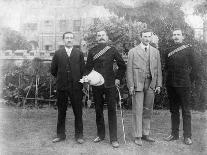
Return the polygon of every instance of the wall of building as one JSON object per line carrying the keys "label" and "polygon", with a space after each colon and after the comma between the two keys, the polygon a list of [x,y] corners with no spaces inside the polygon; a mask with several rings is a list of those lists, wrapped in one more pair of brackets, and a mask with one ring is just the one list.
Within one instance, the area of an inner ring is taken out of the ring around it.
{"label": "wall of building", "polygon": [[74,0],[70,1],[66,0],[54,0],[52,4],[42,3],[34,3],[34,5],[25,7],[22,14],[21,19],[21,33],[26,37],[28,41],[34,41],[38,42],[38,49],[43,50],[55,50],[59,48],[63,44],[62,39],[62,34],[67,31],[71,31],[75,34],[75,38],[74,45],[80,45],[80,41],[82,40],[84,35],[84,31],[90,27],[94,23],[94,19],[99,18],[107,18],[111,15],[108,10],[101,6],[96,6],[92,5],[86,1],[80,0]]}

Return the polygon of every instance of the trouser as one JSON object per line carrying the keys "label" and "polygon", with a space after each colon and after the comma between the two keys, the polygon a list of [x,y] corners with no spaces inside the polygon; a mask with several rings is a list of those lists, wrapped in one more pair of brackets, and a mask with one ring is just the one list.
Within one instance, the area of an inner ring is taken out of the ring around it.
{"label": "trouser", "polygon": [[190,101],[190,88],[188,87],[173,87],[167,86],[168,97],[169,99],[170,104],[171,120],[171,126],[172,132],[171,134],[175,136],[179,136],[179,130],[180,118],[179,107],[181,106],[182,111],[183,125],[183,136],[186,137],[191,138],[191,117],[190,104],[189,99]]}
{"label": "trouser", "polygon": [[66,114],[68,102],[68,97],[70,97],[70,99],[73,111],[75,118],[75,138],[82,138],[83,136],[83,129],[82,112],[82,90],[76,89],[71,89],[68,91],[57,91],[57,101],[58,113],[57,130],[57,136],[61,138],[65,138],[66,137],[65,132],[65,124]]}
{"label": "trouser", "polygon": [[117,125],[116,106],[116,87],[109,88],[105,88],[102,84],[102,86],[94,86],[92,87],[95,104],[96,118],[97,132],[97,136],[98,136],[103,139],[105,138],[105,127],[103,111],[104,102],[103,95],[104,93],[106,96],[108,112],[108,118],[109,130],[110,142],[115,141],[117,141]]}
{"label": "trouser", "polygon": [[133,136],[136,137],[142,137],[142,135],[149,135],[150,133],[150,122],[153,111],[154,95],[154,91],[150,88],[149,88],[151,81],[151,79],[145,79],[145,82],[143,91],[137,91],[136,90],[135,95],[132,96],[132,120]]}

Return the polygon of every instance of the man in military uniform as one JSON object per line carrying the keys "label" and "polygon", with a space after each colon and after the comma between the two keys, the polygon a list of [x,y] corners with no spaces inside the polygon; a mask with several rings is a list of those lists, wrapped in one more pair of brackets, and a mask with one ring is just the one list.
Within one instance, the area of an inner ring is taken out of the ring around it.
{"label": "man in military uniform", "polygon": [[166,84],[168,96],[170,104],[171,120],[171,135],[164,139],[167,141],[170,141],[179,139],[179,128],[180,120],[179,107],[181,107],[182,111],[183,125],[183,129],[184,143],[188,145],[192,145],[191,134],[191,122],[190,101],[189,103],[190,95],[190,90],[191,82],[198,78],[197,73],[197,65],[198,67],[195,57],[195,53],[190,45],[183,43],[184,37],[183,33],[181,29],[175,29],[172,34],[172,38],[174,42],[172,46],[170,46],[167,50],[165,61],[166,80]]}
{"label": "man in military uniform", "polygon": [[[108,111],[108,119],[109,127],[110,141],[113,147],[119,147],[119,144],[117,140],[117,127],[116,104],[116,85],[120,85],[120,81],[123,77],[125,73],[126,68],[125,63],[118,51],[113,47],[107,45],[108,40],[108,36],[106,31],[105,30],[101,30],[97,32],[97,37],[98,45],[89,50],[86,66],[86,71],[85,75],[89,74],[93,69],[99,73],[103,76],[105,83],[99,86],[92,86],[93,93],[95,105],[96,117],[97,132],[97,136],[94,140],[94,142],[98,142],[102,141],[105,137],[105,128],[103,110],[103,94],[105,94],[106,95]],[[118,66],[118,70],[116,76],[113,69],[114,60],[115,60]]]}

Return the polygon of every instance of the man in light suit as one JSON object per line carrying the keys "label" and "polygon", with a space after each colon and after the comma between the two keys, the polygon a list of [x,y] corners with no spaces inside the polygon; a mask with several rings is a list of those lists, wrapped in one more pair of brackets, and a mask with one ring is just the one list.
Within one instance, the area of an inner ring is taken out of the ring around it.
{"label": "man in light suit", "polygon": [[151,142],[155,142],[155,140],[149,136],[150,132],[150,123],[151,117],[153,110],[153,106],[155,93],[160,93],[162,84],[162,77],[160,57],[159,51],[153,47],[149,44],[151,40],[152,35],[152,31],[148,29],[145,30],[140,33],[141,39],[141,43],[129,51],[127,67],[127,83],[129,90],[130,95],[132,95],[132,117],[133,135],[135,138],[134,142],[138,145],[142,146],[142,139]]}
{"label": "man in light suit", "polygon": [[66,114],[68,102],[68,97],[70,97],[70,99],[73,111],[75,118],[75,137],[76,141],[80,144],[84,143],[83,134],[82,108],[82,84],[78,81],[82,78],[84,71],[85,64],[84,61],[83,53],[79,50],[73,47],[74,34],[71,32],[65,32],[63,35],[63,40],[65,44],[64,48],[55,51],[55,55],[53,57],[51,65],[51,74],[56,78],[57,96],[58,117],[57,126],[57,137],[53,140],[54,144],[55,142],[59,142],[63,140],[65,140],[66,136],[65,131],[65,124]]}

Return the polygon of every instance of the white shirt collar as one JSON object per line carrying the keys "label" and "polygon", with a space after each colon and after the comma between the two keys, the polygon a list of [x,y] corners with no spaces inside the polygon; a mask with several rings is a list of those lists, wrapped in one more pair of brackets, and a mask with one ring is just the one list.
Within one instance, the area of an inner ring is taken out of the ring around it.
{"label": "white shirt collar", "polygon": [[65,50],[66,50],[68,56],[70,56],[71,52],[73,47],[69,48],[65,46]]}
{"label": "white shirt collar", "polygon": [[145,48],[149,49],[149,43],[147,46],[145,45],[141,42],[140,45],[143,50],[145,50]]}

